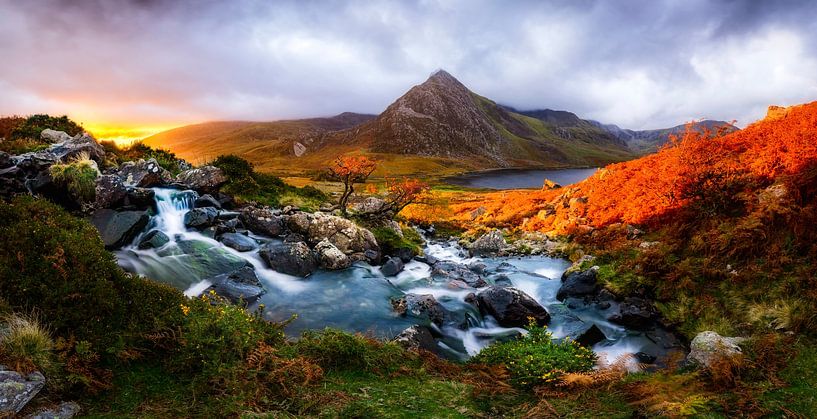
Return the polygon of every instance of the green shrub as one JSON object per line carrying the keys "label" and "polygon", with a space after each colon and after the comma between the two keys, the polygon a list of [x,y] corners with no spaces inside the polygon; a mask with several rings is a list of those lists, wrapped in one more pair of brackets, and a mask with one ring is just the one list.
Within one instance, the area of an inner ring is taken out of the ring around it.
{"label": "green shrub", "polygon": [[184,297],[180,292],[169,287],[126,274],[116,263],[112,254],[106,251],[96,229],[85,220],[72,216],[55,204],[28,196],[20,196],[9,202],[0,202],[0,236],[5,237],[0,243],[0,292],[16,311],[27,311],[36,307],[44,321],[60,336],[73,336],[78,340],[86,340],[99,352],[116,353],[129,343],[137,341],[144,334],[160,327],[174,326],[172,316],[160,317],[172,308],[177,309]]}
{"label": "green shrub", "polygon": [[321,366],[324,370],[331,371],[345,370],[350,371],[360,371],[376,373],[387,373],[394,372],[411,359],[411,354],[392,342],[383,342],[358,334],[352,334],[334,329],[327,328],[321,331],[305,331],[297,342],[286,349],[294,352],[290,355],[300,355],[312,360]]}
{"label": "green shrub", "polygon": [[31,366],[40,370],[49,370],[54,362],[54,343],[49,330],[41,324],[35,316],[23,316],[16,313],[5,317],[2,321],[0,327],[0,353],[13,362],[16,368],[29,369],[25,366]]}
{"label": "green shrub", "polygon": [[395,250],[402,248],[406,248],[411,249],[414,254],[420,254],[421,252],[423,241],[419,234],[412,228],[402,228],[403,236],[402,238],[392,229],[385,227],[372,227],[370,230],[376,238],[377,242],[384,254],[394,254]]}
{"label": "green shrub", "polygon": [[76,160],[66,164],[55,164],[50,167],[50,175],[54,181],[66,187],[71,195],[77,200],[84,203],[92,202],[95,198],[95,192],[96,180],[99,172],[95,162],[86,155],[80,155]]}
{"label": "green shrub", "polygon": [[48,129],[65,132],[69,135],[74,136],[83,132],[83,128],[70,119],[66,116],[54,117],[44,114],[37,114],[28,117],[23,123],[15,127],[11,132],[9,136],[10,140],[30,139],[39,140],[43,130]]}
{"label": "green shrub", "polygon": [[182,167],[185,163],[183,159],[178,158],[175,154],[169,151],[161,149],[155,149],[141,142],[136,142],[125,147],[121,147],[112,141],[101,141],[100,143],[106,152],[106,157],[110,160],[109,165],[118,165],[124,162],[142,159],[146,160],[151,158],[155,159],[160,166],[175,176],[182,171]]}
{"label": "green shrub", "polygon": [[566,340],[554,341],[550,332],[544,327],[538,327],[535,323],[531,322],[528,327],[528,334],[518,339],[505,342],[495,343],[482,350],[478,355],[472,358],[469,362],[491,365],[504,365],[510,374],[512,384],[526,388],[546,384],[552,384],[558,382],[562,373],[590,371],[595,364],[596,357],[592,350],[583,347],[572,341]]}

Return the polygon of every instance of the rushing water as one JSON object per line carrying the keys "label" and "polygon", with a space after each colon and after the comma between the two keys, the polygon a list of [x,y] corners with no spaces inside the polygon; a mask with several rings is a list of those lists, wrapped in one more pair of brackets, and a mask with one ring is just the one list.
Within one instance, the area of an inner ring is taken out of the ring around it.
{"label": "rushing water", "polygon": [[596,168],[580,169],[539,170],[517,169],[507,169],[476,172],[445,178],[444,180],[451,184],[475,188],[502,189],[512,189],[541,188],[545,178],[563,186],[579,182],[587,178],[596,172]]}
{"label": "rushing water", "polygon": [[[183,218],[195,199],[195,192],[155,189],[158,212],[145,230],[160,229],[170,238],[170,242],[159,248],[143,250],[132,244],[116,252],[121,267],[182,289],[190,296],[200,295],[210,284],[207,279],[219,274],[229,272],[248,263],[252,265],[267,292],[249,308],[254,309],[264,303],[264,316],[271,320],[284,320],[296,313],[298,317],[288,326],[288,333],[295,335],[306,329],[319,329],[329,326],[351,331],[367,332],[383,338],[391,338],[409,326],[416,324],[430,325],[439,337],[438,345],[451,358],[465,359],[498,338],[525,332],[521,329],[499,327],[490,316],[484,317],[464,299],[472,291],[453,288],[446,282],[433,279],[430,265],[417,261],[408,262],[404,271],[394,277],[384,277],[377,268],[362,262],[342,271],[318,271],[307,278],[299,278],[279,273],[267,268],[256,251],[238,252],[199,232],[185,228]],[[486,280],[516,287],[528,294],[548,309],[552,317],[549,327],[557,339],[585,323],[595,323],[605,334],[608,339],[594,346],[596,352],[614,358],[621,354],[642,351],[655,354],[667,352],[642,332],[630,331],[604,320],[616,309],[616,305],[604,310],[589,304],[569,308],[555,298],[562,273],[570,266],[569,262],[563,259],[540,256],[513,258],[471,258],[454,242],[431,242],[424,249],[426,255],[463,264],[483,262]],[[433,295],[448,312],[445,324],[440,329],[419,318],[397,316],[389,300],[409,293]],[[260,243],[277,240],[252,235]]]}

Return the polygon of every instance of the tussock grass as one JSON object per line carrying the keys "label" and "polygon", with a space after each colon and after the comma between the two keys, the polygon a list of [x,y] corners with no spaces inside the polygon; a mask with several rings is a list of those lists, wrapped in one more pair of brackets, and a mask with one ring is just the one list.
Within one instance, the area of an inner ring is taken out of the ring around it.
{"label": "tussock grass", "polygon": [[13,365],[16,369],[23,370],[39,369],[43,370],[48,369],[53,365],[54,359],[53,351],[54,343],[50,330],[41,323],[37,315],[7,314],[2,321],[3,325],[0,329],[0,351]]}
{"label": "tussock grass", "polygon": [[53,180],[67,187],[72,196],[81,202],[87,203],[95,200],[95,191],[96,179],[99,174],[99,170],[95,161],[91,160],[87,153],[81,153],[70,162],[66,164],[55,164],[50,167],[50,173]]}

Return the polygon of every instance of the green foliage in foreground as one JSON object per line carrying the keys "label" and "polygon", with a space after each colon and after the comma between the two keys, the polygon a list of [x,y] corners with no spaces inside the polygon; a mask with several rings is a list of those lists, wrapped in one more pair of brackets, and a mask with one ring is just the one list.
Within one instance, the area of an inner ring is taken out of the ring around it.
{"label": "green foliage in foreground", "polygon": [[375,226],[370,228],[370,230],[376,238],[377,242],[384,254],[393,254],[397,249],[406,248],[410,249],[415,254],[420,254],[424,242],[421,236],[414,229],[409,227],[401,228],[403,236],[399,236],[394,230],[386,227]]}
{"label": "green foliage in foreground", "polygon": [[222,155],[209,164],[221,168],[228,179],[228,183],[222,188],[223,192],[232,195],[240,201],[247,202],[252,201],[265,205],[276,207],[284,205],[294,205],[306,210],[317,210],[321,204],[327,200],[326,195],[316,188],[309,186],[298,188],[285,183],[282,179],[272,175],[256,172],[251,163],[244,159],[235,155]]}
{"label": "green foliage in foreground", "polygon": [[80,202],[93,202],[95,195],[96,179],[99,173],[95,162],[87,158],[83,158],[66,164],[55,164],[50,167],[50,175],[55,182],[65,187],[74,198]]}
{"label": "green foliage in foreground", "polygon": [[146,160],[153,158],[163,168],[168,171],[174,176],[181,172],[186,163],[170,151],[161,149],[155,149],[141,142],[136,142],[127,146],[121,147],[112,141],[101,141],[100,143],[106,152],[107,164],[115,166],[127,161]]}
{"label": "green foliage in foreground", "polygon": [[45,114],[36,114],[28,117],[20,126],[11,131],[10,140],[29,139],[33,139],[38,140],[43,130],[48,129],[65,132],[72,137],[83,132],[83,128],[67,117],[68,116],[55,117]]}
{"label": "green foliage in foreground", "polygon": [[590,371],[595,365],[596,357],[592,350],[583,347],[572,341],[566,340],[554,341],[550,332],[544,327],[539,327],[532,321],[528,327],[528,334],[517,339],[505,342],[496,343],[484,349],[476,356],[472,358],[471,362],[492,365],[504,365],[508,370],[515,385],[526,388],[558,382],[561,373]]}

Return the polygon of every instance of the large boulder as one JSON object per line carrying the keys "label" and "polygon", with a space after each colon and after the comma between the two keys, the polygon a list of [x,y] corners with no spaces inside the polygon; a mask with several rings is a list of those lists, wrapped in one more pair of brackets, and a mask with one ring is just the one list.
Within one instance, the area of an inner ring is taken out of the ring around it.
{"label": "large boulder", "polygon": [[99,209],[92,214],[91,223],[96,227],[99,232],[104,244],[107,249],[117,249],[132,242],[135,237],[143,230],[149,221],[149,217],[146,211],[117,211],[110,209]]}
{"label": "large boulder", "polygon": [[195,208],[184,214],[184,225],[188,227],[200,229],[211,226],[215,221],[218,215],[218,210],[212,207],[206,207],[202,208]]}
{"label": "large boulder", "polygon": [[186,185],[188,188],[204,194],[210,194],[218,192],[219,188],[227,182],[227,178],[221,169],[213,166],[205,166],[188,170],[179,173],[176,177],[176,182]]}
{"label": "large boulder", "polygon": [[406,294],[405,296],[392,300],[392,305],[394,309],[399,315],[404,316],[410,315],[413,317],[429,321],[441,327],[445,319],[445,311],[442,305],[430,294],[425,294],[421,295],[415,294]]}
{"label": "large boulder", "polygon": [[226,246],[232,248],[240,252],[245,252],[253,250],[257,248],[258,246],[257,242],[253,239],[245,235],[232,232],[234,233],[227,233],[220,235],[219,240]]}
{"label": "large boulder", "polygon": [[99,163],[104,162],[105,152],[101,145],[93,138],[85,133],[81,133],[67,140],[51,145],[48,149],[44,150],[45,153],[50,154],[55,157],[56,162],[63,163],[69,162],[80,156],[86,156]]}
{"label": "large boulder", "polygon": [[40,139],[50,143],[59,143],[67,141],[72,139],[72,136],[63,131],[59,131],[51,129],[46,129],[41,132]]}
{"label": "large boulder", "polygon": [[249,206],[240,210],[239,220],[251,231],[257,234],[270,237],[276,237],[280,235],[284,232],[284,224],[280,212],[267,207],[257,207]]}
{"label": "large boulder", "polygon": [[127,187],[127,191],[124,203],[125,207],[141,209],[148,209],[155,208],[156,204],[155,197],[155,191],[149,188],[135,187]]}
{"label": "large boulder", "polygon": [[394,276],[401,272],[404,268],[404,262],[399,258],[393,257],[389,257],[386,261],[380,268],[381,273],[385,276]]}
{"label": "large boulder", "polygon": [[708,368],[719,361],[741,355],[742,351],[739,344],[746,339],[735,337],[724,337],[713,331],[705,331],[698,334],[692,341],[690,345],[690,351],[687,357],[689,362]]}
{"label": "large boulder", "polygon": [[622,325],[631,329],[640,330],[647,330],[654,326],[658,316],[658,312],[652,304],[643,298],[637,297],[627,297],[619,306],[619,312],[608,318],[609,321]]}
{"label": "large boulder", "polygon": [[169,242],[170,238],[163,232],[159,230],[151,230],[146,234],[141,237],[138,244],[138,248],[141,249],[159,248],[163,246]]}
{"label": "large boulder", "polygon": [[317,262],[312,252],[305,242],[297,242],[295,243],[270,243],[262,247],[259,254],[266,262],[270,268],[276,271],[291,275],[306,277],[317,269]]}
{"label": "large boulder", "polygon": [[45,384],[45,378],[41,373],[37,372],[32,373],[24,377],[20,373],[13,371],[6,371],[4,370],[0,372],[0,417],[15,417],[42,389]]}
{"label": "large boulder", "polygon": [[594,295],[599,291],[599,287],[597,283],[597,274],[599,267],[595,266],[584,271],[576,271],[563,275],[562,279],[562,283],[557,293],[557,299],[561,301],[569,297],[581,297],[589,295]]}
{"label": "large boulder", "polygon": [[376,197],[368,197],[361,201],[351,204],[350,207],[354,212],[363,215],[373,215],[381,213],[386,207],[386,203],[383,199]]}
{"label": "large boulder", "polygon": [[399,335],[394,338],[394,342],[406,349],[415,351],[424,350],[439,354],[439,347],[428,327],[419,325],[414,325],[402,331]]}
{"label": "large boulder", "polygon": [[212,207],[220,209],[222,206],[220,202],[210,194],[205,194],[195,199],[194,207]]}
{"label": "large boulder", "polygon": [[464,282],[470,286],[476,288],[480,288],[489,284],[478,274],[464,265],[449,261],[436,261],[432,267],[432,277],[438,280],[449,281],[458,280]]}
{"label": "large boulder", "polygon": [[208,280],[213,284],[209,289],[213,290],[219,295],[226,298],[234,303],[244,302],[245,303],[252,303],[265,293],[254,269],[250,266],[245,266],[230,273],[219,275]]}
{"label": "large boulder", "polygon": [[106,175],[97,176],[95,190],[95,202],[94,206],[97,208],[114,208],[122,204],[128,192],[126,187],[119,176],[109,174]]}
{"label": "large boulder", "polygon": [[323,240],[316,245],[314,249],[315,255],[321,268],[329,270],[336,270],[348,268],[352,263],[350,258],[327,240]]}
{"label": "large boulder", "polygon": [[505,287],[491,286],[477,294],[477,300],[480,311],[484,314],[488,314],[492,316],[496,319],[500,326],[507,327],[520,327],[527,326],[530,317],[540,326],[546,325],[550,320],[550,316],[546,309],[537,302],[531,297],[522,291],[511,287]]}
{"label": "large boulder", "polygon": [[139,159],[141,160],[122,163],[117,170],[117,174],[126,186],[135,187],[151,187],[167,185],[172,182],[172,177],[170,173],[159,165],[155,159],[152,158],[148,160]]}
{"label": "large boulder", "polygon": [[472,256],[476,256],[495,255],[501,253],[503,249],[507,246],[505,239],[501,231],[496,229],[486,234],[485,234],[473,242],[469,247],[469,251]]}
{"label": "large boulder", "polygon": [[359,227],[353,222],[347,219],[322,213],[309,213],[299,212],[288,217],[288,227],[294,232],[303,236],[312,246],[326,239],[345,254],[357,260],[371,259],[364,256],[366,251],[376,251],[379,257],[380,249],[374,236],[369,230]]}

